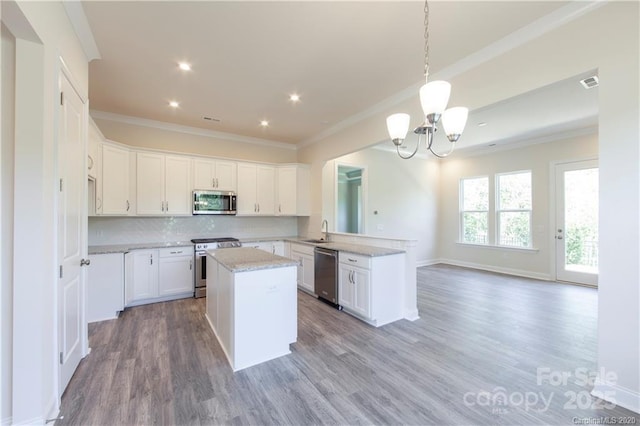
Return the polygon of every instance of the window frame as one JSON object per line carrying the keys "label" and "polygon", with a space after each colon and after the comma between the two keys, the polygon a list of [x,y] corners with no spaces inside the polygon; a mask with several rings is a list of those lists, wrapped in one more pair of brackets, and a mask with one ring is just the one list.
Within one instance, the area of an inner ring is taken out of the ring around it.
{"label": "window frame", "polygon": [[[491,244],[490,240],[491,236],[490,228],[491,224],[490,220],[491,200],[491,183],[489,175],[479,175],[475,176],[470,176],[459,178],[459,221],[458,219],[459,227],[459,241],[463,244],[467,244],[487,246]],[[464,181],[470,180],[474,180],[476,179],[486,179],[487,183],[487,206],[486,210],[464,210]],[[465,213],[484,213],[486,217],[487,229],[485,243],[465,241],[465,223],[464,221]]]}
{"label": "window frame", "polygon": [[[531,249],[533,246],[533,222],[533,171],[529,169],[497,173],[494,176],[495,183],[494,187],[495,195],[495,246],[520,249]],[[511,208],[507,209],[501,209],[500,201],[501,197],[500,186],[500,177],[511,175],[523,174],[528,172],[529,176],[530,202],[530,207],[527,209],[515,209]],[[529,232],[528,233],[528,245],[525,246],[521,245],[501,244],[501,219],[502,213],[528,213]]]}

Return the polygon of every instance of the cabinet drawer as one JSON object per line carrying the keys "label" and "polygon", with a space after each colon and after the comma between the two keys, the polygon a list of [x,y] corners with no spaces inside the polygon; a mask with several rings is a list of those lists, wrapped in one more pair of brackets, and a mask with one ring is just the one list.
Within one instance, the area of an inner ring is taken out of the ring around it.
{"label": "cabinet drawer", "polygon": [[296,252],[313,256],[315,247],[311,245],[301,244],[291,243],[291,249],[290,247],[291,252]]}
{"label": "cabinet drawer", "polygon": [[371,257],[359,255],[354,254],[340,251],[339,254],[339,263],[355,266],[362,268],[371,269]]}
{"label": "cabinet drawer", "polygon": [[187,246],[183,247],[179,247],[163,248],[159,249],[159,257],[164,258],[164,257],[187,256],[191,256],[194,254],[194,250],[193,246]]}

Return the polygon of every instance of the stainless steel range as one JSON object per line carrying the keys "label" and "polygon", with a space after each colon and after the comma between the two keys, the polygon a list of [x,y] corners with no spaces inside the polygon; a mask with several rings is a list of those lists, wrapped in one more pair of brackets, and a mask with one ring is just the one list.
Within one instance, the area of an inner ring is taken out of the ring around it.
{"label": "stainless steel range", "polygon": [[225,248],[241,247],[243,245],[237,238],[223,237],[221,238],[214,238],[192,239],[191,241],[194,245],[196,266],[195,277],[195,298],[206,297],[206,281],[207,277],[206,258],[206,251],[211,250]]}

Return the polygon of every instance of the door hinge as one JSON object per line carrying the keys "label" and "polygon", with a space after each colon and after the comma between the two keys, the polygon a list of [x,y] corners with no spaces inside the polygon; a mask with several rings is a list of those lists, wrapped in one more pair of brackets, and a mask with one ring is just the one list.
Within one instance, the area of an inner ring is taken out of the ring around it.
{"label": "door hinge", "polygon": [[60,352],[59,355],[59,363],[62,364],[63,364],[63,360],[64,356],[63,357],[63,352]]}
{"label": "door hinge", "polygon": [[62,192],[63,190],[63,180],[61,177],[59,180],[59,191]]}
{"label": "door hinge", "polygon": [[64,92],[60,92],[60,105],[64,105]]}
{"label": "door hinge", "polygon": [[63,277],[63,265],[59,265],[59,278],[62,279]]}

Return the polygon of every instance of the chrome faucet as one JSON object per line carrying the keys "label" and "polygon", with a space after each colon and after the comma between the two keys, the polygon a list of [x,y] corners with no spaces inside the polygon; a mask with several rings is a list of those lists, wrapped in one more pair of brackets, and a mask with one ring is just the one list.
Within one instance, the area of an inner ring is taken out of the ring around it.
{"label": "chrome faucet", "polygon": [[323,240],[328,241],[328,222],[326,219],[322,221],[321,227],[321,231],[323,235],[322,238]]}

